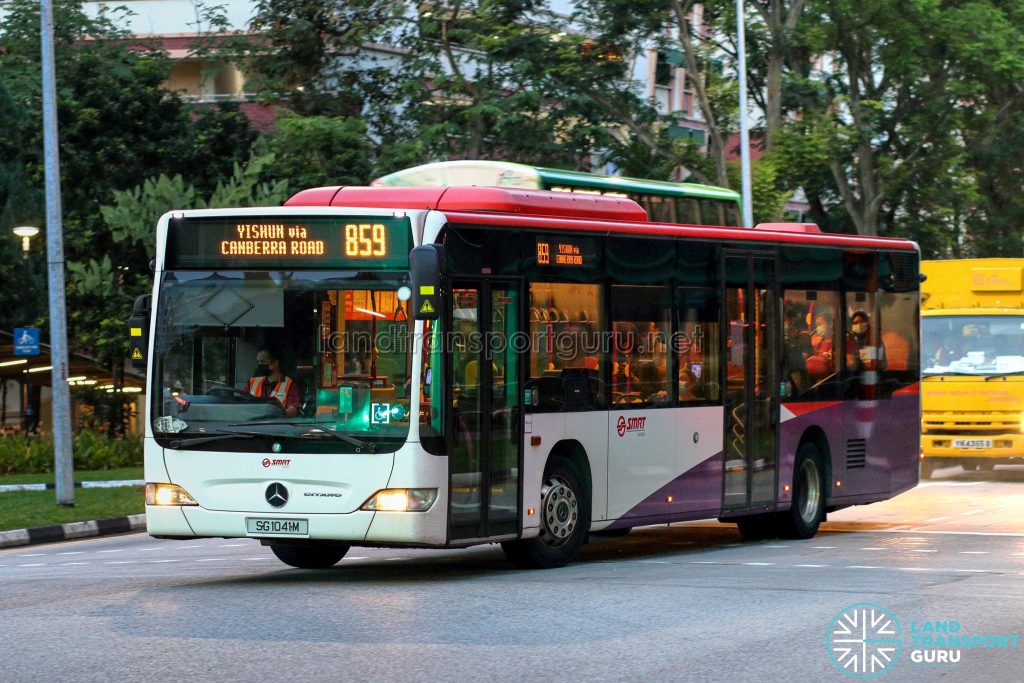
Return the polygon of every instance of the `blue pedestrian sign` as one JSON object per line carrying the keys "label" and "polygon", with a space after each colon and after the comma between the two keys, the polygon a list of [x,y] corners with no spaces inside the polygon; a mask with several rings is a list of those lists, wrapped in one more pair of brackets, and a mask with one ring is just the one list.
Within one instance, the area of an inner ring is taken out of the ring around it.
{"label": "blue pedestrian sign", "polygon": [[40,332],[39,328],[14,328],[14,354],[17,356],[30,356],[39,355],[40,351]]}

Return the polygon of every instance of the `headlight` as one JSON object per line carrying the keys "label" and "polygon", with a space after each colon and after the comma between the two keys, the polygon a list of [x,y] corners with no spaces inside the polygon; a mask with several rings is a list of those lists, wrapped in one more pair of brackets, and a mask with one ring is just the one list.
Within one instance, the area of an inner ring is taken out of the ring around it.
{"label": "headlight", "polygon": [[384,511],[427,511],[437,498],[437,489],[385,489],[377,492],[372,496],[361,506],[361,510]]}
{"label": "headlight", "polygon": [[199,504],[188,492],[179,486],[174,484],[158,483],[147,483],[145,488],[146,504],[156,506],[194,506]]}

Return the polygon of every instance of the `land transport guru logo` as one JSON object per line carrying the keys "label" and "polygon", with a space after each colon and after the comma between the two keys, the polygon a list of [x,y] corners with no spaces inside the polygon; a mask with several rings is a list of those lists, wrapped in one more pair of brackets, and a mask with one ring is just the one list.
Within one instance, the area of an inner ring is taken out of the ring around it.
{"label": "land transport guru logo", "polygon": [[619,416],[616,425],[616,430],[619,437],[623,437],[628,433],[635,433],[639,436],[643,436],[645,432],[646,416],[636,416],[627,418],[624,416]]}
{"label": "land transport guru logo", "polygon": [[839,670],[853,678],[873,678],[886,672],[897,663],[903,650],[905,635],[910,639],[909,665],[939,667],[950,667],[959,665],[966,650],[994,650],[1017,649],[1020,635],[1012,634],[974,634],[966,632],[961,622],[954,619],[912,620],[905,634],[897,618],[887,608],[867,603],[859,603],[845,608],[836,615],[830,624],[826,636],[826,643],[830,659]]}

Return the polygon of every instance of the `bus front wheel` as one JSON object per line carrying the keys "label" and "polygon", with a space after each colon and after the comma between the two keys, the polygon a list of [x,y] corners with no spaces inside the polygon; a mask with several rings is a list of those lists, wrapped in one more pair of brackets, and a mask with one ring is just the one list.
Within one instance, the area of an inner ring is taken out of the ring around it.
{"label": "bus front wheel", "polygon": [[330,568],[340,561],[349,550],[350,546],[341,544],[319,545],[308,545],[272,543],[270,545],[272,551],[278,559],[290,566],[303,569],[319,569]]}
{"label": "bus front wheel", "polygon": [[579,553],[588,535],[590,523],[590,498],[583,485],[583,478],[575,465],[567,459],[556,457],[549,462],[543,477],[540,510],[541,520],[541,534],[534,538],[503,542],[502,548],[508,559],[518,566],[526,568],[553,568],[563,566]]}
{"label": "bus front wheel", "polygon": [[791,509],[780,514],[780,535],[785,538],[806,539],[815,536],[824,517],[825,505],[825,482],[821,456],[816,446],[811,443],[804,443],[796,454],[793,481],[793,496]]}

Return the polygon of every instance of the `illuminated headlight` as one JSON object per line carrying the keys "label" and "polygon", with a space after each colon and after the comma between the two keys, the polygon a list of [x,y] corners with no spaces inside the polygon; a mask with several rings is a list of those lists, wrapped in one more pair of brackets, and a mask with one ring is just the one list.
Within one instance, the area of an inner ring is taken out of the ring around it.
{"label": "illuminated headlight", "polygon": [[376,511],[427,511],[437,498],[437,489],[386,489],[379,491],[372,496],[362,505],[361,509]]}
{"label": "illuminated headlight", "polygon": [[147,505],[161,506],[194,506],[199,504],[189,493],[179,486],[174,484],[158,483],[147,483],[145,488],[146,502]]}

